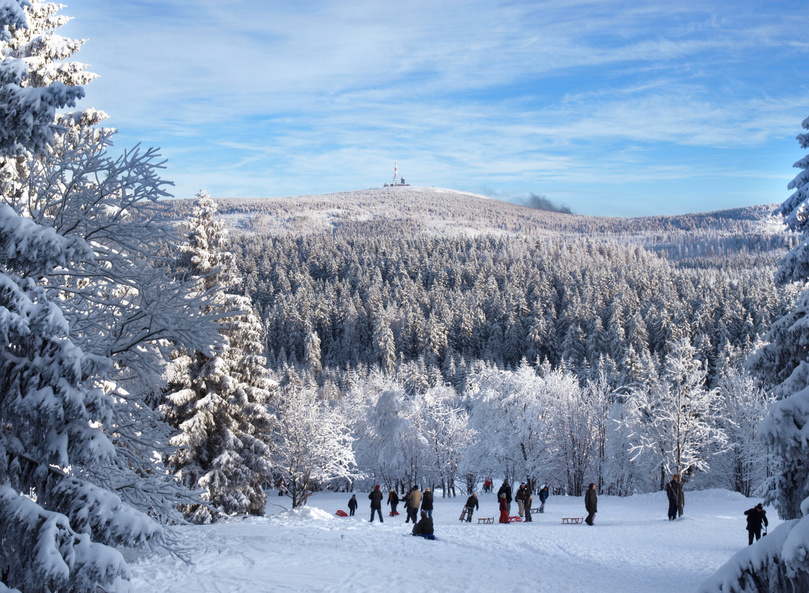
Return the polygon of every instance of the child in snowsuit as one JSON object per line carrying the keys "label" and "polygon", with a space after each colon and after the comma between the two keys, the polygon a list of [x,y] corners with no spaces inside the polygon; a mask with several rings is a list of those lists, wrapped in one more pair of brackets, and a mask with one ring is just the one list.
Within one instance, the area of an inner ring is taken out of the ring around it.
{"label": "child in snowsuit", "polygon": [[508,504],[506,500],[506,494],[502,492],[499,496],[499,504],[500,514],[499,523],[508,523]]}

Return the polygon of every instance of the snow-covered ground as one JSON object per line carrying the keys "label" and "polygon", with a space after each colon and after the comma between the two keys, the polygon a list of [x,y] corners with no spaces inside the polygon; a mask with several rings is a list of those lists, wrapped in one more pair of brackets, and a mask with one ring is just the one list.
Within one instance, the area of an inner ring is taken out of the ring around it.
{"label": "snow-covered ground", "polygon": [[[666,518],[667,503],[663,492],[623,498],[600,496],[595,525],[563,525],[560,518],[585,516],[582,498],[551,496],[544,514],[535,515],[533,523],[478,525],[476,517],[497,516],[495,494],[480,494],[481,509],[470,524],[457,521],[466,496],[450,499],[437,498],[434,513],[436,542],[411,536],[404,514],[378,522],[370,523],[367,493],[356,493],[361,505],[355,517],[337,518],[334,511],[347,508],[349,494],[328,492],[313,496],[306,508],[290,512],[283,508],[289,500],[270,494],[267,517],[234,519],[209,526],[179,528],[176,533],[186,561],[169,555],[150,556],[131,561],[134,592],[372,592],[429,591],[442,592],[657,593],[664,591],[690,592],[748,542],[743,512],[758,502],[721,489],[686,493],[685,516],[670,523]],[[770,509],[770,530],[779,522]]]}

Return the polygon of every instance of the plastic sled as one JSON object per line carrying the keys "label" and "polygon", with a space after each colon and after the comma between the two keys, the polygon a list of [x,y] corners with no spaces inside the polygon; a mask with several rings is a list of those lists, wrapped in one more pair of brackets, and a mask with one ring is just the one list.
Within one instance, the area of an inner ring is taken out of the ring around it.
{"label": "plastic sled", "polygon": [[516,522],[522,522],[523,520],[521,517],[517,516],[510,516],[508,517],[508,521],[509,523]]}
{"label": "plastic sled", "polygon": [[347,517],[349,516],[345,511],[341,510],[337,510],[335,514],[340,517]]}

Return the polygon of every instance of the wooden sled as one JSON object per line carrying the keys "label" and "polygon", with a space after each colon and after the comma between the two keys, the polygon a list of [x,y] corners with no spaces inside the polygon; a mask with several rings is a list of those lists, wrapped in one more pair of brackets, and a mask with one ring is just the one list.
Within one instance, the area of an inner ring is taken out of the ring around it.
{"label": "wooden sled", "polygon": [[563,518],[562,519],[562,524],[579,524],[583,522],[585,518],[581,517],[565,517]]}

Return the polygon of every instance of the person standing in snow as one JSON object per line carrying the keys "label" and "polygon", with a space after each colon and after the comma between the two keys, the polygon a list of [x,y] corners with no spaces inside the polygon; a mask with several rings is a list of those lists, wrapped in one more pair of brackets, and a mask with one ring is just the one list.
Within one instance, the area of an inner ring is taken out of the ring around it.
{"label": "person standing in snow", "polygon": [[544,509],[545,503],[549,496],[549,489],[547,485],[544,485],[542,489],[540,490],[539,495],[540,501],[541,503],[539,509],[539,513],[544,513]]}
{"label": "person standing in snow", "polygon": [[669,505],[668,510],[668,519],[673,520],[677,518],[679,494],[681,487],[678,480],[678,475],[674,474],[671,481],[666,484],[666,492]]}
{"label": "person standing in snow", "polygon": [[514,499],[518,505],[518,514],[521,519],[524,515],[525,507],[525,501],[526,493],[527,489],[525,483],[521,483],[515,495]]}
{"label": "person standing in snow", "polygon": [[525,522],[532,522],[531,508],[532,502],[532,494],[530,488],[526,487],[525,492],[524,506],[525,516]]}
{"label": "person standing in snow", "polygon": [[479,502],[476,493],[473,492],[471,496],[467,500],[465,505],[466,513],[466,521],[471,522],[474,510],[479,509]]}
{"label": "person standing in snow", "polygon": [[356,510],[358,506],[358,502],[356,498],[356,495],[352,495],[348,503],[349,513],[350,516],[354,516]]}
{"label": "person standing in snow", "polygon": [[417,520],[418,513],[422,498],[422,494],[419,490],[418,486],[414,485],[409,495],[407,512],[408,510],[408,520],[411,520],[415,524]]}
{"label": "person standing in snow", "polygon": [[501,494],[505,494],[506,501],[508,513],[510,514],[511,503],[512,499],[512,491],[507,479],[506,478],[498,491],[498,499],[500,499]]}
{"label": "person standing in snow", "polygon": [[509,519],[508,510],[508,504],[506,499],[506,495],[504,492],[499,494],[499,506],[500,512],[499,523],[508,523],[508,517]]}
{"label": "person standing in snow", "polygon": [[746,528],[749,534],[749,545],[753,545],[753,540],[759,540],[761,536],[762,523],[766,527],[768,523],[766,512],[763,508],[761,502],[754,507],[744,512],[747,517],[747,524]]}
{"label": "person standing in snow", "polygon": [[369,498],[371,501],[371,513],[370,522],[373,522],[374,518],[374,512],[376,511],[379,517],[380,522],[384,522],[381,513],[381,503],[383,496],[379,485],[376,485],[374,490],[369,494]]}
{"label": "person standing in snow", "polygon": [[387,504],[391,506],[390,516],[394,516],[398,515],[397,508],[399,503],[399,499],[398,495],[395,490],[396,489],[391,489],[388,497]]}
{"label": "person standing in snow", "polygon": [[584,522],[591,526],[594,524],[594,518],[597,511],[597,495],[595,483],[591,483],[585,495],[585,505],[588,515]]}
{"label": "person standing in snow", "polygon": [[424,490],[421,505],[421,510],[426,513],[429,518],[432,519],[433,505],[433,493],[429,487]]}

